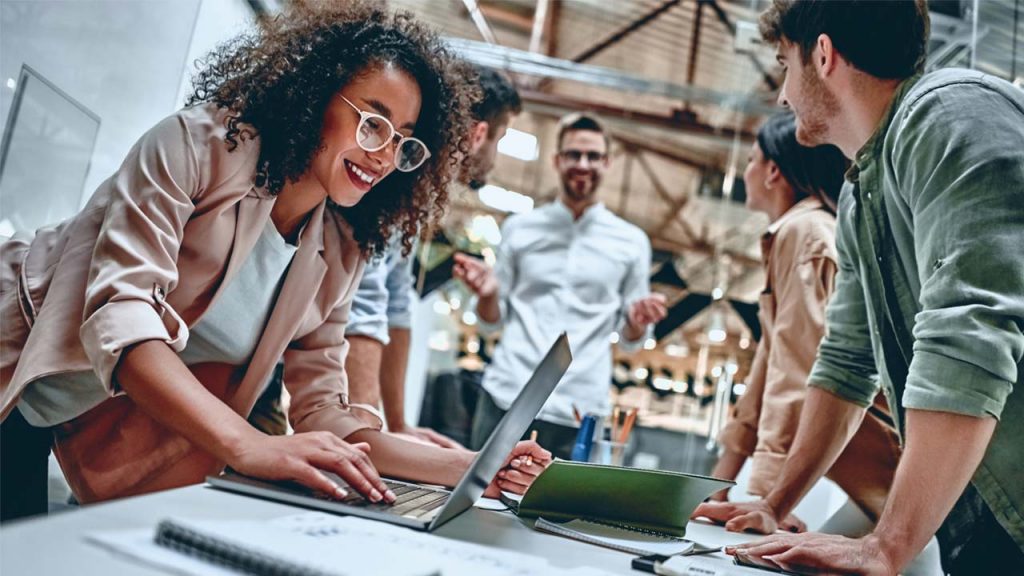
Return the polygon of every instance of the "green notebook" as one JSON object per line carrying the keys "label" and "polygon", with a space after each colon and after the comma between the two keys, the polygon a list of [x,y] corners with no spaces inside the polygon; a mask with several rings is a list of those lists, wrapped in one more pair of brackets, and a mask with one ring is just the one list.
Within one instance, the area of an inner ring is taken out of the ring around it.
{"label": "green notebook", "polygon": [[679,537],[685,536],[685,528],[694,509],[711,494],[735,484],[735,482],[696,475],[672,472],[618,467],[558,460],[552,463],[534,482],[520,502],[505,501],[521,517],[531,518],[543,516],[546,520],[567,520],[582,519],[637,530]]}

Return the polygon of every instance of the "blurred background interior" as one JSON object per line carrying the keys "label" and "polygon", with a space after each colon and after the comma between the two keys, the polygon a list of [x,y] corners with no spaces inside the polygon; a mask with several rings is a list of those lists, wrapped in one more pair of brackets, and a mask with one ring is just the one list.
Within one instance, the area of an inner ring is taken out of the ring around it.
{"label": "blurred background interior", "polygon": [[[616,353],[609,393],[619,407],[640,409],[626,464],[706,474],[717,450],[716,435],[744,386],[758,338],[757,300],[764,281],[758,242],[769,221],[744,208],[743,167],[757,127],[773,110],[782,75],[772,50],[760,44],[755,21],[768,0],[389,0],[393,9],[407,9],[437,29],[466,60],[508,71],[519,88],[525,107],[499,145],[499,158],[487,186],[478,191],[458,190],[441,229],[430,231],[416,254],[418,305],[413,328],[413,352],[407,380],[407,421],[430,425],[464,443],[478,383],[495,341],[479,337],[469,293],[451,278],[451,253],[463,249],[493,261],[503,219],[555,199],[559,179],[552,167],[557,117],[576,110],[596,112],[613,132],[612,163],[599,195],[610,210],[647,231],[653,248],[651,289],[667,296],[670,311],[640,352]],[[74,214],[145,129],[183,104],[198,57],[259,19],[278,12],[288,0],[4,0],[0,5],[0,122],[4,127],[0,157],[0,236],[26,233]],[[1024,0],[930,0],[932,31],[928,67],[968,66],[1024,85]],[[796,511],[812,525],[844,500],[825,482]]]}

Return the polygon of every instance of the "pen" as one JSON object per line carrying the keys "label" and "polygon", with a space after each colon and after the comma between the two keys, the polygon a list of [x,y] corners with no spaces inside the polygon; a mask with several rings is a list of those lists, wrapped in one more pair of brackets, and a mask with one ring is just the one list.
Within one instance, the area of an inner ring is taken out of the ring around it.
{"label": "pen", "polygon": [[572,409],[574,418],[576,423],[579,424],[581,423],[582,419],[581,413],[579,411],[576,405],[572,403]]}
{"label": "pen", "polygon": [[[530,434],[530,442],[536,442],[538,434],[537,430],[532,430]],[[525,459],[526,466],[528,467],[533,464],[533,460],[531,455],[527,455]]]}

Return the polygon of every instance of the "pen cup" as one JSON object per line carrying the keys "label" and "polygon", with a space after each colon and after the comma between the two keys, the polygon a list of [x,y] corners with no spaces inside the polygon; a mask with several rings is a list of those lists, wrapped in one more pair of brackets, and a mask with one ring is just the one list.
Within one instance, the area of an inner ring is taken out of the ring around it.
{"label": "pen cup", "polygon": [[590,462],[604,465],[619,466],[625,466],[625,459],[628,443],[616,442],[601,439],[603,440],[595,440],[590,456]]}

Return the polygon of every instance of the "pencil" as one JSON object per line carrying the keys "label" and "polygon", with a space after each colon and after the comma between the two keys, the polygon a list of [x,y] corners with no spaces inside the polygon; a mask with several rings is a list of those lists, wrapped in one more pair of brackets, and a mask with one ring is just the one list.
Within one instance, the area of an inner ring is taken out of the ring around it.
{"label": "pencil", "polygon": [[[530,434],[530,442],[536,442],[538,434],[537,430],[532,430]],[[527,467],[532,466],[533,462],[532,456],[527,455],[525,461]]]}
{"label": "pencil", "polygon": [[572,408],[573,414],[576,424],[580,424],[582,420],[582,417],[576,405],[574,404],[573,403]]}
{"label": "pencil", "polygon": [[631,430],[635,423],[638,412],[638,408],[631,408],[628,413],[621,431],[619,435],[619,443],[624,444],[627,442]]}

